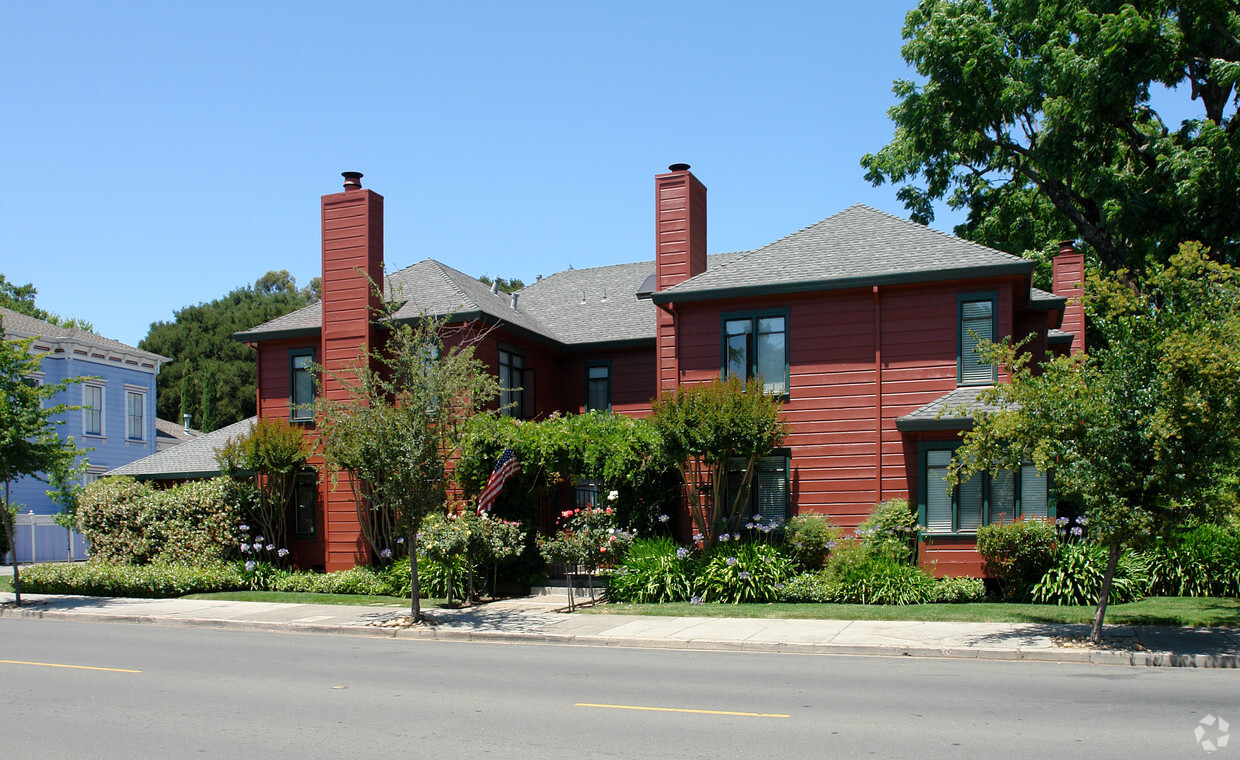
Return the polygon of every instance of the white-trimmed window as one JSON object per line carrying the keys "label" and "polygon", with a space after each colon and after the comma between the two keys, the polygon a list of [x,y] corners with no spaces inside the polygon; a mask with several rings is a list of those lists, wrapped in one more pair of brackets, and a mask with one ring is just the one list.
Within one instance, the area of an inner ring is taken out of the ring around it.
{"label": "white-trimmed window", "polygon": [[83,435],[104,437],[104,425],[105,401],[104,386],[95,384],[83,384],[82,390]]}
{"label": "white-trimmed window", "polygon": [[126,390],[126,439],[133,441],[140,441],[145,440],[145,405],[146,393],[132,390]]}

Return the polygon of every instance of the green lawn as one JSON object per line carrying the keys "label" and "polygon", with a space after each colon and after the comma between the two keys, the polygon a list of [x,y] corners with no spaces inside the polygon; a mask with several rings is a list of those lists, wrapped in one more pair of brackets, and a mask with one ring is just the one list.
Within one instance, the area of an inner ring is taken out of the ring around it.
{"label": "green lawn", "polygon": [[[636,614],[640,615],[810,619],[1064,623],[1091,623],[1095,607],[999,603],[933,604],[898,606],[843,604],[707,604],[669,603],[665,604],[607,604],[581,610],[593,614]],[[1174,625],[1240,627],[1240,600],[1226,598],[1151,597],[1133,603],[1108,606],[1106,618],[1107,624]]]}
{"label": "green lawn", "polygon": [[0,578],[0,592],[13,592],[12,577],[8,575],[2,575]]}
{"label": "green lawn", "polygon": [[[189,599],[207,599],[237,601],[366,606],[409,607],[411,601],[407,598],[388,596],[264,591],[235,591],[225,592],[193,594],[183,597]],[[443,599],[422,599],[422,606],[426,608],[441,607],[447,602]]]}

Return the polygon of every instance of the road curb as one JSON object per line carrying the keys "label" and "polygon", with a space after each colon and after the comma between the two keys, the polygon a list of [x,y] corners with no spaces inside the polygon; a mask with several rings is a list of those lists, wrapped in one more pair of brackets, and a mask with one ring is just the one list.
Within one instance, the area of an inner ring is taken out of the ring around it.
{"label": "road curb", "polygon": [[925,647],[901,645],[851,644],[704,639],[681,639],[607,636],[603,635],[449,629],[437,626],[406,628],[363,625],[335,625],[318,623],[270,622],[214,618],[184,618],[153,615],[113,614],[5,607],[0,609],[0,618],[123,623],[263,632],[447,641],[627,648],[785,654],[902,657],[1072,663],[1136,667],[1170,667],[1204,669],[1240,669],[1240,654],[1179,654],[1170,652],[1102,650],[1065,648],[1050,649],[1034,648],[1000,649],[973,647]]}

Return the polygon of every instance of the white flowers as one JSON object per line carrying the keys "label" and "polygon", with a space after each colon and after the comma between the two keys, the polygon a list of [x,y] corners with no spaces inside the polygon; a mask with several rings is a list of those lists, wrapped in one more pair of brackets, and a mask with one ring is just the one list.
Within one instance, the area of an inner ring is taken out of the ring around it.
{"label": "white flowers", "polygon": [[617,490],[611,490],[606,501],[613,502],[618,499],[619,494]]}

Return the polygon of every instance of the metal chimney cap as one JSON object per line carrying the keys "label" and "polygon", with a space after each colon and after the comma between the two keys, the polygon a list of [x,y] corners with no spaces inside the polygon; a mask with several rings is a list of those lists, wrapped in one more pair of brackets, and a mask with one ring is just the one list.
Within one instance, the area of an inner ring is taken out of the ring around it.
{"label": "metal chimney cap", "polygon": [[690,169],[690,165],[686,163],[673,163],[667,168],[672,172],[687,171]]}
{"label": "metal chimney cap", "polygon": [[352,171],[346,171],[341,173],[345,180],[344,187],[347,189],[359,189],[362,187],[361,180],[364,175],[360,172]]}

